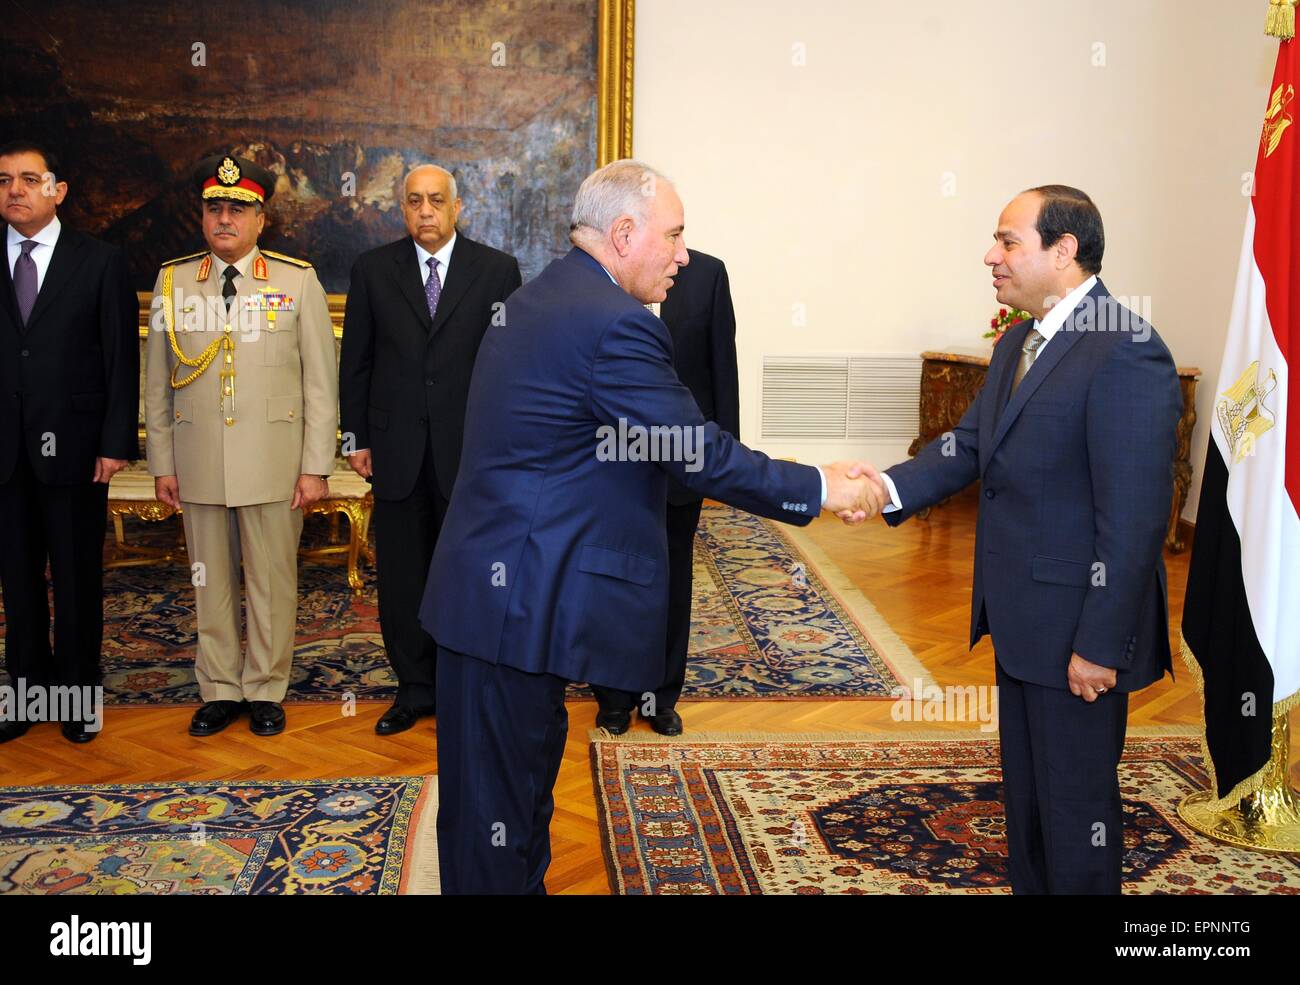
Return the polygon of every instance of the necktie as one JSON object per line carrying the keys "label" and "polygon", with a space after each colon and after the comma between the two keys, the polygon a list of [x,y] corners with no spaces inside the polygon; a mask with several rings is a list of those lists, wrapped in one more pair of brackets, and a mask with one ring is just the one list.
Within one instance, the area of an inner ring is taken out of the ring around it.
{"label": "necktie", "polygon": [[1011,391],[1013,395],[1036,358],[1038,352],[1045,341],[1045,337],[1035,328],[1031,328],[1027,335],[1022,349],[1022,353],[1014,376]]}
{"label": "necktie", "polygon": [[439,262],[436,258],[430,257],[426,262],[429,267],[429,275],[425,283],[425,290],[427,303],[431,319],[435,317],[441,291],[441,284],[437,269]]}
{"label": "necktie", "polygon": [[38,292],[37,279],[37,269],[31,253],[37,243],[33,240],[28,239],[21,242],[21,254],[14,265],[13,282],[22,321],[25,326],[33,309]]}
{"label": "necktie", "polygon": [[232,300],[237,294],[237,290],[234,284],[234,279],[239,273],[238,269],[232,265],[228,265],[223,272],[223,279],[222,296],[224,300],[227,316],[229,316]]}

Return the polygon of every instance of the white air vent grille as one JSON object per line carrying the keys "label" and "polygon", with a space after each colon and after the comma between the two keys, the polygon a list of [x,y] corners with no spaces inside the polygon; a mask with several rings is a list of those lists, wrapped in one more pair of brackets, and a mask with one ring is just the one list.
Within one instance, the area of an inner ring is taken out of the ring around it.
{"label": "white air vent grille", "polygon": [[919,388],[921,361],[917,356],[871,355],[867,356],[766,356],[763,363],[762,390],[762,434],[763,438],[846,439],[880,441],[915,439],[919,426]]}

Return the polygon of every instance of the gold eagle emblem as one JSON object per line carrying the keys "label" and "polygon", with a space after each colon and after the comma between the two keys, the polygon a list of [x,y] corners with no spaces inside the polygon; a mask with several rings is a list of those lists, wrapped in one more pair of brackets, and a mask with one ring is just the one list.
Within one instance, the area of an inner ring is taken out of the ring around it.
{"label": "gold eagle emblem", "polygon": [[221,184],[227,186],[237,185],[241,178],[241,171],[238,165],[231,157],[228,156],[223,159],[216,172],[216,177]]}
{"label": "gold eagle emblem", "polygon": [[1278,387],[1275,371],[1269,370],[1265,381],[1261,383],[1259,377],[1259,361],[1255,360],[1234,384],[1220,395],[1224,398],[1215,405],[1219,423],[1232,451],[1234,464],[1253,455],[1257,439],[1275,426],[1275,415],[1263,402]]}
{"label": "gold eagle emblem", "polygon": [[1295,97],[1294,86],[1288,83],[1278,87],[1273,94],[1265,118],[1261,139],[1261,144],[1266,158],[1271,156],[1276,150],[1284,134],[1293,122],[1293,117],[1288,110]]}

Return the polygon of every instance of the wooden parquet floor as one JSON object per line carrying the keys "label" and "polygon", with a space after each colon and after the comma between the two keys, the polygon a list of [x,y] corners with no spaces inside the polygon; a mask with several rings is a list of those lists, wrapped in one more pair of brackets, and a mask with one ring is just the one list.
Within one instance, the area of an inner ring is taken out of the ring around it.
{"label": "wooden parquet floor", "polygon": [[[51,725],[37,726],[24,738],[0,748],[0,783],[11,786],[88,782],[115,783],[173,780],[315,779],[362,775],[435,773],[434,724],[430,720],[399,736],[382,740],[372,731],[384,705],[359,704],[354,717],[343,717],[337,705],[289,704],[287,732],[269,740],[251,736],[243,721],[212,740],[192,739],[185,731],[193,707],[107,709],[104,733],[87,747],[73,747]],[[993,650],[986,639],[972,653],[966,650],[976,500],[969,492],[932,513],[927,521],[912,521],[893,531],[877,520],[851,530],[832,520],[818,519],[809,534],[875,606],[941,685],[993,684]],[[571,702],[569,740],[556,791],[557,810],[552,827],[553,861],[546,884],[552,893],[608,893],[598,838],[587,734],[594,725],[595,702]],[[888,701],[847,700],[799,701],[755,700],[719,702],[684,702],[680,707],[689,734],[702,731],[847,732],[898,734],[909,728],[971,729],[970,723],[894,723]],[[1191,679],[1175,657],[1178,680],[1165,679],[1131,699],[1130,725],[1200,724],[1200,700]],[[1172,633],[1176,642],[1190,553],[1167,557]],[[1300,756],[1292,749],[1293,774],[1300,777]]]}

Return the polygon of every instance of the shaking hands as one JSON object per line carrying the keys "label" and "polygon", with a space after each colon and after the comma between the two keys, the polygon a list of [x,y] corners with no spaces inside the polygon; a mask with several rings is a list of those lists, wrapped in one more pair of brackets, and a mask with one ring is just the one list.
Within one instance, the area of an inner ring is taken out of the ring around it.
{"label": "shaking hands", "polygon": [[848,525],[857,525],[875,516],[891,501],[879,472],[867,462],[837,462],[821,467],[827,482],[827,497],[822,509],[836,515]]}

